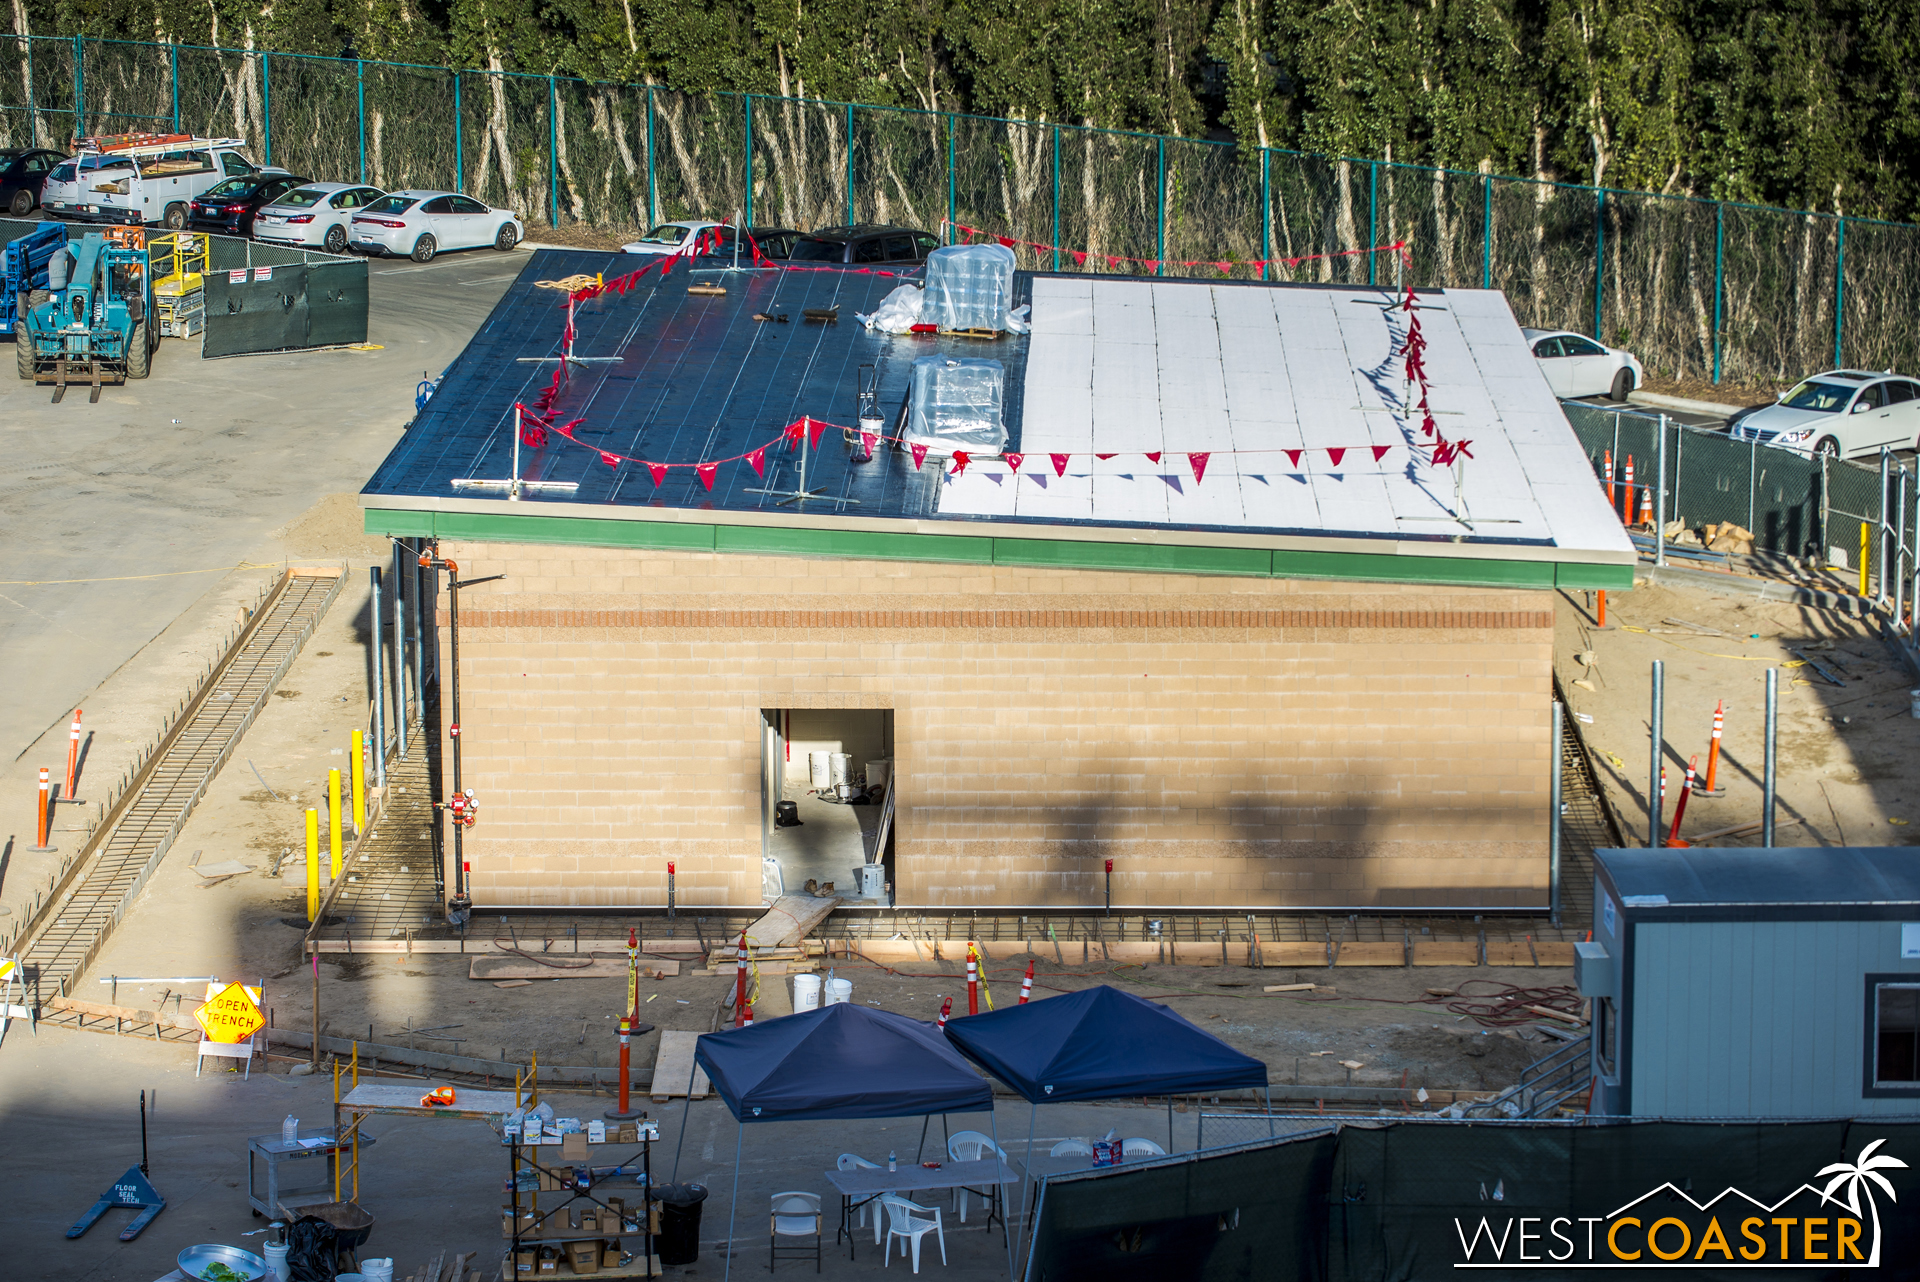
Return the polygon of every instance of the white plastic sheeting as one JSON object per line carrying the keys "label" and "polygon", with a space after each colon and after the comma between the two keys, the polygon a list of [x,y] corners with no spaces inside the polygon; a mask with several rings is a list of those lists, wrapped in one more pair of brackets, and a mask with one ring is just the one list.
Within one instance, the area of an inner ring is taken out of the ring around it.
{"label": "white plastic sheeting", "polygon": [[998,360],[929,356],[914,360],[906,437],[909,444],[927,445],[929,453],[946,457],[958,449],[985,456],[999,454],[1008,440],[1004,422],[1005,368]]}
{"label": "white plastic sheeting", "polygon": [[856,314],[868,330],[898,335],[909,333],[913,325],[921,322],[924,294],[918,286],[908,284],[902,285],[890,292],[872,314]]}
{"label": "white plastic sheeting", "polygon": [[1012,301],[1015,260],[1012,250],[997,244],[948,246],[933,251],[926,260],[924,320],[944,330],[956,329],[1007,330]]}

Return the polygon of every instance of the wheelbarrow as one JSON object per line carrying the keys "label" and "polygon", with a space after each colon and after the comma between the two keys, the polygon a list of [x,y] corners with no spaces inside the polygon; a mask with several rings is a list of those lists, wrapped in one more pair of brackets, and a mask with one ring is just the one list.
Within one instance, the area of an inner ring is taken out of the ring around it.
{"label": "wheelbarrow", "polygon": [[334,1202],[303,1208],[303,1214],[314,1216],[333,1226],[336,1232],[335,1245],[337,1256],[345,1258],[340,1267],[350,1271],[357,1267],[357,1249],[368,1240],[375,1222],[375,1217],[354,1202]]}

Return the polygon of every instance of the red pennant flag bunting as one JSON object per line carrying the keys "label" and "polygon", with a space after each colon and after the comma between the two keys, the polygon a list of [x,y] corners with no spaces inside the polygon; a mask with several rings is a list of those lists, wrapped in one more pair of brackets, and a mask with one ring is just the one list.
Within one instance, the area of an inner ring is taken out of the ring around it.
{"label": "red pennant flag bunting", "polygon": [[817,449],[822,435],[827,424],[823,421],[812,420],[808,418],[802,420],[808,425],[810,448]]}
{"label": "red pennant flag bunting", "polygon": [[783,436],[784,441],[790,446],[795,445],[799,442],[804,431],[807,420],[803,418],[790,424],[784,429]]}
{"label": "red pennant flag bunting", "polygon": [[958,476],[965,472],[970,459],[970,454],[965,451],[955,451],[952,457],[955,465],[951,475]]}
{"label": "red pennant flag bunting", "polygon": [[1006,452],[1003,457],[1012,472],[1017,473],[1024,459],[1024,454],[1016,452]]}
{"label": "red pennant flag bunting", "polygon": [[909,446],[916,470],[920,470],[928,453],[928,445],[915,443]]}
{"label": "red pennant flag bunting", "polygon": [[1012,238],[1001,236],[996,238],[998,243],[1002,246],[1011,249],[1015,248],[1018,242]]}
{"label": "red pennant flag bunting", "polygon": [[763,446],[748,453],[746,457],[758,477],[764,478],[765,474],[765,447]]}
{"label": "red pennant flag bunting", "polygon": [[1115,455],[1111,453],[1096,453],[1095,457],[1098,459],[1103,461],[1112,459]]}
{"label": "red pennant flag bunting", "polygon": [[878,434],[871,432],[864,431],[860,433],[863,455],[870,458],[879,439]]}
{"label": "red pennant flag bunting", "polygon": [[1287,449],[1283,451],[1288,457],[1292,466],[1296,468],[1300,466],[1301,460],[1304,450],[1291,449]]}
{"label": "red pennant flag bunting", "polygon": [[1343,458],[1345,451],[1345,447],[1334,447],[1327,450],[1331,462],[1335,467],[1339,466]]}
{"label": "red pennant flag bunting", "polygon": [[1234,264],[1229,261],[1219,261],[1212,264],[1219,270],[1222,275],[1230,275]]}
{"label": "red pennant flag bunting", "polygon": [[600,460],[606,465],[610,467],[617,467],[621,460],[620,457],[616,454],[605,451],[599,451]]}
{"label": "red pennant flag bunting", "polygon": [[695,470],[707,492],[712,491],[717,470],[717,463],[704,463],[696,466]]}
{"label": "red pennant flag bunting", "polygon": [[1192,452],[1187,455],[1197,484],[1203,482],[1206,469],[1211,452]]}
{"label": "red pennant flag bunting", "polygon": [[1050,459],[1058,477],[1063,477],[1071,455],[1059,453],[1052,453]]}
{"label": "red pennant flag bunting", "polygon": [[1144,456],[1155,464],[1159,463],[1162,456],[1162,452],[1149,452]]}
{"label": "red pennant flag bunting", "polygon": [[1087,251],[1070,251],[1078,266],[1084,266],[1088,255]]}
{"label": "red pennant flag bunting", "polygon": [[647,462],[645,464],[651,476],[654,486],[659,487],[664,481],[668,471],[668,465],[659,463]]}
{"label": "red pennant flag bunting", "polygon": [[1374,461],[1379,462],[1392,447],[1387,445],[1376,445],[1371,447],[1373,454]]}

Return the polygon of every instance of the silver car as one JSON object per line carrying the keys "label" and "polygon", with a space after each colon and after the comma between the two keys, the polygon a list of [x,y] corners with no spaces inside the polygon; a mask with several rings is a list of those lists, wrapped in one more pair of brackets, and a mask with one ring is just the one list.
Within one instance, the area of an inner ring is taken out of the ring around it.
{"label": "silver car", "polygon": [[259,210],[254,222],[254,238],[259,241],[317,249],[336,254],[345,254],[348,245],[351,214],[380,198],[384,193],[370,186],[327,182],[304,184]]}
{"label": "silver car", "polygon": [[1737,414],[1728,428],[1731,439],[1767,444],[1806,456],[1852,457],[1877,455],[1882,448],[1911,449],[1920,438],[1920,381],[1891,372],[1842,369],[1813,375],[1779,396],[1775,404]]}

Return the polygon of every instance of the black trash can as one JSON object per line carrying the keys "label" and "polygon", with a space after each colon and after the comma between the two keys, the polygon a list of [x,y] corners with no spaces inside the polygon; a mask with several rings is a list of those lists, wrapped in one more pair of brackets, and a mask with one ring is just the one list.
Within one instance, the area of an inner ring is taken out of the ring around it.
{"label": "black trash can", "polygon": [[702,1204],[709,1192],[704,1186],[695,1183],[662,1185],[649,1191],[651,1196],[662,1203],[660,1232],[656,1240],[656,1249],[663,1266],[684,1266],[697,1262]]}

